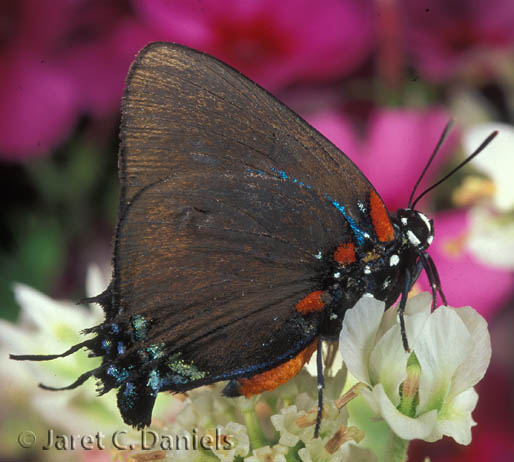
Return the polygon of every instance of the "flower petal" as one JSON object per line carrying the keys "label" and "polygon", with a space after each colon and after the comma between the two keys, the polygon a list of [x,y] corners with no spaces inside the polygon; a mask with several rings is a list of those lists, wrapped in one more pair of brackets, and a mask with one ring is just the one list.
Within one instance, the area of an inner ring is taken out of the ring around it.
{"label": "flower petal", "polygon": [[385,333],[378,341],[369,358],[369,371],[372,384],[381,383],[387,395],[396,406],[400,403],[399,386],[405,380],[407,363],[410,353],[406,352],[403,347],[399,325],[396,325]]}
{"label": "flower petal", "polygon": [[[432,107],[425,110],[406,108],[398,108],[375,111],[369,119],[367,134],[367,143],[363,146],[361,158],[353,157],[357,162],[359,166],[380,193],[388,208],[392,210],[405,206],[406,199],[411,192],[413,172],[419,172],[428,156],[440,135],[449,117],[448,113],[441,107]],[[451,152],[456,140],[455,134],[451,134],[436,158],[432,167],[436,170],[441,165]]]}
{"label": "flower petal", "polygon": [[107,277],[107,272],[103,270],[100,266],[95,264],[91,264],[88,268],[86,278],[86,292],[88,297],[92,297],[96,296],[105,291],[109,283],[109,279]]}
{"label": "flower petal", "polygon": [[490,362],[492,353],[490,337],[486,320],[477,312],[472,307],[464,307],[455,310],[455,312],[465,324],[473,341],[471,343],[469,352],[465,362],[458,367],[453,377],[449,398],[455,396],[477,384],[484,376]]}
{"label": "flower petal", "polygon": [[384,419],[395,434],[404,439],[410,440],[413,439],[426,439],[433,431],[436,424],[437,414],[437,410],[432,410],[415,418],[408,417],[400,412],[393,404],[386,394],[383,385],[379,384],[374,387],[372,391],[365,393],[365,389],[361,391],[362,395],[371,406],[373,408],[378,410],[378,414]]}
{"label": "flower petal", "polygon": [[[20,283],[14,283],[13,287],[15,299],[18,304],[21,308],[22,312],[21,314],[24,320],[28,322],[35,327],[44,330],[48,323],[49,317],[54,318],[56,315],[56,310],[61,311],[62,307],[61,306],[57,307],[58,303],[42,293],[31,287]],[[64,314],[62,311],[58,314]]]}
{"label": "flower petal", "polygon": [[300,439],[298,435],[299,431],[296,422],[299,417],[305,415],[305,411],[299,412],[295,404],[286,408],[280,409],[280,414],[271,415],[271,421],[274,427],[280,434],[279,444],[289,447],[294,447]]}
{"label": "flower petal", "polygon": [[226,442],[231,442],[229,449],[223,449],[224,444],[219,448],[215,445],[211,445],[211,451],[218,457],[221,462],[232,462],[236,456],[243,457],[247,455],[250,449],[250,442],[246,427],[236,422],[229,422],[226,426],[218,425],[217,427],[219,435],[227,435],[230,439]]}
{"label": "flower petal", "polygon": [[432,295],[428,292],[423,292],[412,297],[408,299],[406,307],[405,314],[408,315],[424,314],[427,316],[431,314]]}
{"label": "flower petal", "polygon": [[498,210],[507,211],[514,207],[514,184],[512,177],[514,142],[514,126],[495,122],[496,123],[486,123],[478,125],[466,131],[463,135],[463,144],[466,151],[469,154],[475,150],[492,131],[496,130],[500,131],[494,140],[487,148],[487,156],[478,156],[474,161],[473,165],[478,168],[491,177],[495,184],[496,188],[496,193],[494,197],[494,203]]}
{"label": "flower petal", "polygon": [[458,395],[452,400],[446,403],[441,413],[439,414],[437,423],[433,433],[427,439],[427,441],[435,441],[439,439],[444,435],[451,436],[458,444],[466,445],[471,442],[471,428],[477,424],[471,417],[471,412],[475,409],[478,399],[478,395],[474,389],[471,388]]}
{"label": "flower petal", "polygon": [[245,462],[286,462],[286,455],[288,452],[288,448],[287,448],[278,444],[272,447],[266,446],[258,448],[253,450],[253,455],[245,458]]}
{"label": "flower petal", "polygon": [[385,303],[377,300],[372,297],[364,296],[357,302],[355,306],[347,311],[344,318],[342,329],[340,335],[340,352],[349,371],[356,379],[365,383],[371,385],[368,369],[369,358],[375,343],[377,333],[384,311]]}
{"label": "flower petal", "polygon": [[0,157],[11,160],[22,160],[43,154],[57,146],[75,125],[78,114],[77,87],[66,71],[51,62],[41,66],[41,59],[39,55],[21,46],[11,51],[15,57],[11,60],[3,55],[0,79],[0,99],[2,103],[0,114]]}
{"label": "flower petal", "polygon": [[[514,270],[514,220],[510,219],[506,219],[506,215],[499,215],[482,206],[476,206],[470,211],[471,223],[471,228],[467,245],[470,252],[482,263],[489,266],[507,270]],[[514,157],[513,159],[513,168],[514,166]]]}
{"label": "flower petal", "polygon": [[[88,295],[88,297],[93,297],[98,295],[105,291],[109,283],[109,279],[106,277],[108,273],[104,271],[96,264],[93,264],[88,267],[86,279],[86,292]],[[105,316],[103,309],[98,303],[91,303],[90,308],[94,317],[102,320]]]}
{"label": "flower petal", "polygon": [[417,340],[414,350],[421,367],[422,372],[419,385],[419,403],[417,411],[421,413],[435,409],[440,410],[449,391],[453,375],[459,366],[465,362],[472,345],[472,339],[469,332],[461,318],[456,314],[455,310],[447,307],[441,306],[433,312],[427,321]]}

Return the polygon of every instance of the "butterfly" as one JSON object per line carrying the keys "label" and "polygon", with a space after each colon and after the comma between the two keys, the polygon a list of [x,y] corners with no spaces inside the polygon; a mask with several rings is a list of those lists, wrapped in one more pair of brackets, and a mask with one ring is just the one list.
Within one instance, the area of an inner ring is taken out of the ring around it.
{"label": "butterfly", "polygon": [[84,347],[103,360],[99,368],[86,372],[65,389],[74,388],[92,376],[99,380],[101,394],[116,388],[119,409],[125,423],[141,428],[150,424],[155,398],[162,391],[182,392],[219,381],[229,381],[222,392],[227,396],[249,396],[273,389],[294,377],[317,349],[319,390],[317,434],[321,417],[323,380],[321,342],[338,339],[344,315],[362,296],[370,295],[390,306],[398,299],[404,347],[409,349],[402,315],[408,292],[424,268],[432,285],[434,302],[437,290],[444,297],[435,265],[427,252],[434,235],[434,223],[414,206],[431,187],[414,200],[414,192],[449,129],[449,124],[409,199],[409,206],[391,215],[374,187],[346,155],[276,98],[237,71],[213,57],[178,44],[153,42],[140,52],[129,70],[121,111],[119,159],[120,196],[118,225],[115,233],[112,282],[103,293],[87,301],[102,304],[106,321],[86,332],[97,334],[60,355],[12,355],[12,359],[45,360],[65,356]]}

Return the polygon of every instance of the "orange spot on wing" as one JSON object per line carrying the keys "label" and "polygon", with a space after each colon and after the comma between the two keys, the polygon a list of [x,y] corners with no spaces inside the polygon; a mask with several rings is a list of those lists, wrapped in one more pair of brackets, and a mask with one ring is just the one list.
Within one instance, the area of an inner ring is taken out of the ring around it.
{"label": "orange spot on wing", "polygon": [[301,300],[296,304],[296,310],[303,315],[311,313],[315,311],[321,311],[324,305],[324,303],[322,299],[323,291],[314,291],[309,294]]}
{"label": "orange spot on wing", "polygon": [[345,265],[352,263],[356,261],[355,250],[355,246],[351,243],[346,243],[339,246],[334,253],[334,260],[338,263]]}
{"label": "orange spot on wing", "polygon": [[239,380],[240,387],[239,392],[247,397],[267,391],[270,391],[285,383],[298,374],[304,364],[310,360],[310,358],[317,347],[317,339],[310,345],[288,361],[268,371],[261,373],[249,378],[244,378]]}
{"label": "orange spot on wing", "polygon": [[390,220],[386,209],[378,195],[372,190],[370,193],[370,213],[373,225],[378,238],[382,242],[390,241],[394,239],[394,230]]}

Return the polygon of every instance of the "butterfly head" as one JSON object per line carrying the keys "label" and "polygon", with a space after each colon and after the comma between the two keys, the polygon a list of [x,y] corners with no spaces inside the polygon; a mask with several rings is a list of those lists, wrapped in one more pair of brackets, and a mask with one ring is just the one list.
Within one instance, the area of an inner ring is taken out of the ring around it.
{"label": "butterfly head", "polygon": [[433,220],[417,210],[408,208],[398,210],[397,214],[398,222],[401,232],[407,245],[419,252],[426,250],[432,243],[434,235]]}

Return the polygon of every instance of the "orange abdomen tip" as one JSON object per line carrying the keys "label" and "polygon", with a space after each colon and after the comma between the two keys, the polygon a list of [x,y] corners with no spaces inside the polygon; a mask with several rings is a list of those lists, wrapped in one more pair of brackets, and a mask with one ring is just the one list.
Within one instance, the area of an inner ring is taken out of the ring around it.
{"label": "orange abdomen tip", "polygon": [[244,378],[239,380],[239,392],[243,395],[247,397],[267,391],[270,391],[285,383],[298,374],[305,363],[309,361],[313,353],[317,347],[317,339],[290,360],[268,371],[266,371],[249,378]]}

